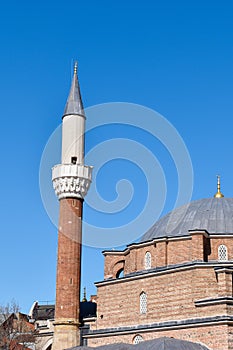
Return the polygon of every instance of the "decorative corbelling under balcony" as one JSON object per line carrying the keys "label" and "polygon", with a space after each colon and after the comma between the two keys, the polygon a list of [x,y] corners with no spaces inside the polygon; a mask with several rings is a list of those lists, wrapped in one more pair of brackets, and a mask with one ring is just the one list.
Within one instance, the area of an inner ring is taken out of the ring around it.
{"label": "decorative corbelling under balcony", "polygon": [[53,187],[57,196],[58,196],[59,200],[63,198],[84,198],[88,191],[92,178],[92,171],[93,167],[83,165],[75,164],[60,164],[53,167],[52,171],[52,175]]}

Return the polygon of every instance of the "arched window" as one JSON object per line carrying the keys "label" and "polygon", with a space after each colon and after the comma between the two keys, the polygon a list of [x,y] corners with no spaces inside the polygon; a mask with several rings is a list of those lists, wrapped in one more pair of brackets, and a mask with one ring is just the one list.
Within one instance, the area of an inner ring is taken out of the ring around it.
{"label": "arched window", "polygon": [[144,341],[143,337],[140,335],[136,335],[133,339],[133,344],[137,344]]}
{"label": "arched window", "polygon": [[122,268],[117,272],[116,277],[117,278],[123,278],[124,276],[124,268]]}
{"label": "arched window", "polygon": [[150,252],[146,252],[145,257],[145,269],[150,269],[151,267],[151,253]]}
{"label": "arched window", "polygon": [[112,269],[112,272],[113,278],[120,278],[124,277],[124,270],[125,264],[125,260],[120,260],[118,261],[113,265],[111,269]]}
{"label": "arched window", "polygon": [[140,295],[140,314],[146,314],[147,312],[147,294],[144,292],[143,291]]}
{"label": "arched window", "polygon": [[226,246],[222,244],[222,246],[221,244],[218,248],[218,260],[221,261],[227,261],[228,259],[227,248]]}

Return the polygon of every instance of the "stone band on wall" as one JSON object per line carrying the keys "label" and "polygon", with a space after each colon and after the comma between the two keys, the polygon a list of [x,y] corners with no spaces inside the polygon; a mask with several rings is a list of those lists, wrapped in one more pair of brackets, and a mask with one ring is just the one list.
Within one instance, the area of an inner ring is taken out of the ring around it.
{"label": "stone band on wall", "polygon": [[63,198],[84,198],[90,186],[91,181],[92,177],[92,171],[93,167],[83,165],[75,164],[60,164],[52,167],[52,175],[53,187],[57,196],[58,196],[59,200]]}

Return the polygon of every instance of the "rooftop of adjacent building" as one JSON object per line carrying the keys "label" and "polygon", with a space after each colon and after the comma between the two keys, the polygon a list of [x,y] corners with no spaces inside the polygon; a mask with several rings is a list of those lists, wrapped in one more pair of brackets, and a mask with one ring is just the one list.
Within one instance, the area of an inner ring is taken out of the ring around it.
{"label": "rooftop of adjacent building", "polygon": [[[41,304],[37,302],[35,302],[32,307],[31,311],[30,312],[30,317],[36,321],[50,320],[54,319],[55,309],[55,305],[53,304]],[[97,305],[96,302],[90,301],[83,301],[81,302],[80,303],[80,320],[82,320],[87,317],[91,317],[96,316],[96,309]]]}

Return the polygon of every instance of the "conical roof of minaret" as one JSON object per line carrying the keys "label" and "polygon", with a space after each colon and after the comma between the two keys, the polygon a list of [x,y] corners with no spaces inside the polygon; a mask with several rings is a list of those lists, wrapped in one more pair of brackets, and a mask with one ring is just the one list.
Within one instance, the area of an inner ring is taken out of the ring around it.
{"label": "conical roof of minaret", "polygon": [[71,87],[68,99],[67,100],[67,101],[64,112],[63,117],[67,115],[80,115],[85,116],[83,106],[80,90],[77,74],[77,61],[74,66],[74,72]]}

